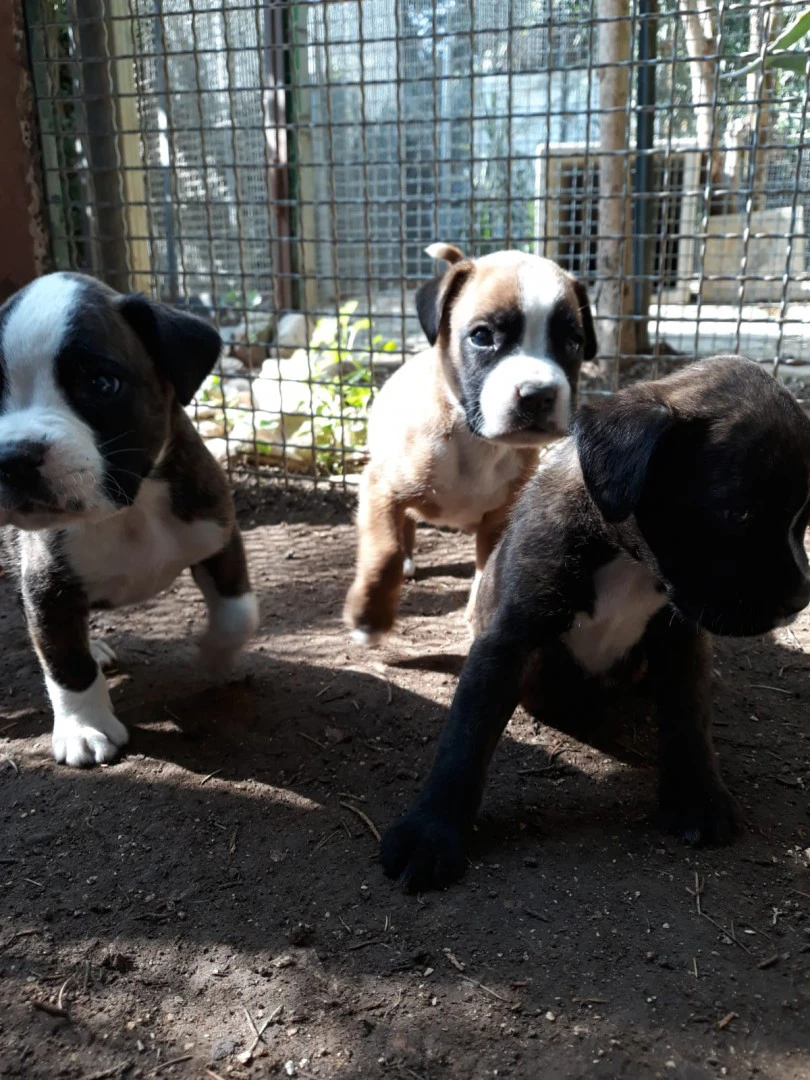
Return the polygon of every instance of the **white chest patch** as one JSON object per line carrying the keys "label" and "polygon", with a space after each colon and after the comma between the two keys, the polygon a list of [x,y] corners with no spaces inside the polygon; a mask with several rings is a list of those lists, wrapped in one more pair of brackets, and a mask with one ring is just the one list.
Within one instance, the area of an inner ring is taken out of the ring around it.
{"label": "white chest patch", "polygon": [[210,519],[183,523],[171,513],[169,487],[164,481],[145,480],[135,503],[98,523],[78,525],[68,530],[68,555],[70,563],[85,585],[91,605],[104,604],[114,607],[141,602],[166,589],[184,569],[213,555],[224,546],[228,530]]}
{"label": "white chest patch", "polygon": [[511,486],[519,477],[522,465],[519,456],[511,447],[485,443],[471,435],[465,425],[459,423],[448,440],[443,438],[434,445],[431,487],[426,493],[428,499],[435,502],[441,509],[440,515],[434,519],[437,523],[467,531],[475,529],[485,514],[501,506],[507,499]]}
{"label": "white chest patch", "polygon": [[594,576],[595,601],[593,616],[577,611],[571,627],[561,639],[583,669],[591,675],[604,674],[640,640],[651,617],[667,603],[665,594],[657,591],[653,577],[644,565],[625,556],[620,556],[599,569]]}

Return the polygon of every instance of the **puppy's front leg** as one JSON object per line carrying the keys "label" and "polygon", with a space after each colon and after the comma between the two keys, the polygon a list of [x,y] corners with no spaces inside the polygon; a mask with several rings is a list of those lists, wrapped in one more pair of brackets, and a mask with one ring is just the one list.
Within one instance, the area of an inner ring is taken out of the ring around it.
{"label": "puppy's front leg", "polygon": [[659,813],[662,827],[691,844],[728,844],[737,829],[737,815],[734,802],[722,780],[711,740],[712,705],[711,698],[711,648],[707,634],[694,624],[673,616],[671,611],[664,610],[650,629],[649,670],[655,692],[659,724]]}
{"label": "puppy's front leg", "polygon": [[405,503],[398,501],[383,485],[371,466],[363,475],[360,486],[357,517],[358,539],[357,569],[354,581],[348,592],[344,609],[344,620],[357,644],[376,645],[383,634],[391,629],[395,620],[399,597],[403,581],[408,542],[413,542],[413,531],[408,532]]}
{"label": "puppy's front leg", "polygon": [[259,621],[258,605],[255,594],[251,591],[243,542],[239,528],[234,524],[227,543],[220,552],[192,567],[192,574],[204,598],[208,611],[208,627],[199,644],[204,663],[215,675],[227,675],[232,668],[239,652],[256,631]]}
{"label": "puppy's front leg", "polygon": [[439,744],[433,766],[413,809],[387,830],[382,842],[382,865],[387,876],[397,879],[411,891],[442,887],[463,875],[465,867],[465,845],[479,807],[489,761],[503,731],[519,701],[523,668],[527,652],[525,637],[505,633],[496,622],[475,641],[465,664]]}
{"label": "puppy's front leg", "polygon": [[498,543],[507,523],[512,503],[510,502],[484,515],[476,531],[475,538],[475,573],[466,608],[465,615],[468,624],[472,629],[476,600],[482,575],[488,561]]}
{"label": "puppy's front leg", "polygon": [[127,730],[114,714],[106,681],[92,650],[88,632],[88,610],[86,594],[79,584],[62,576],[56,568],[41,569],[22,577],[22,599],[30,636],[40,661],[54,716],[52,747],[55,761],[72,766],[88,766],[112,760],[129,739]]}

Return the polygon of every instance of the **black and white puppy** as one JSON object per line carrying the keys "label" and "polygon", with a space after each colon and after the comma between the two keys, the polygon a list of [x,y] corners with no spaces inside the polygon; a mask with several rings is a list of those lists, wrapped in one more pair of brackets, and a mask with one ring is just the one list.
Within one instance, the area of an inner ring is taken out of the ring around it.
{"label": "black and white puppy", "polygon": [[208,323],[137,295],[123,296],[92,279],[77,274],[61,273],[47,275],[18,292],[0,310],[0,519],[8,568],[16,573],[29,632],[41,664],[54,715],[53,750],[56,760],[76,767],[110,761],[128,741],[128,730],[115,718],[102,668],[115,658],[108,646],[88,640],[88,612],[144,601],[167,587],[189,566],[208,606],[209,627],[200,644],[208,666],[224,672],[257,627],[258,615],[227,480],[183,410],[218,358],[221,339]]}
{"label": "black and white puppy", "polygon": [[662,825],[691,843],[728,843],[736,828],[735,806],[719,774],[711,743],[710,633],[734,636],[758,635],[790,622],[810,601],[810,578],[803,540],[810,516],[810,422],[790,394],[755,363],[734,356],[700,361],[663,380],[622,390],[614,398],[580,409],[572,436],[551,451],[520,499],[506,534],[484,571],[475,610],[476,638],[463,671],[431,771],[412,811],[387,831],[381,848],[384,871],[415,890],[444,885],[464,873],[465,845],[479,806],[489,760],[509,718],[521,700],[536,715],[601,700],[605,685],[645,678],[654,698],[659,724],[659,807]]}

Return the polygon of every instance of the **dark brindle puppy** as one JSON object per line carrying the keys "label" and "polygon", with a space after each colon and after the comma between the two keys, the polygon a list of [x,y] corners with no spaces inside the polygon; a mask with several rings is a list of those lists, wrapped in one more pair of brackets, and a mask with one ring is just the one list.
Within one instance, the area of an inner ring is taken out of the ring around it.
{"label": "dark brindle puppy", "polygon": [[381,850],[384,870],[414,890],[442,886],[463,874],[464,850],[481,798],[488,762],[504,728],[520,700],[537,709],[549,682],[542,675],[566,671],[571,702],[628,669],[644,670],[656,702],[660,731],[659,807],[662,825],[691,843],[728,843],[736,830],[734,804],[720,776],[711,743],[710,633],[734,636],[758,635],[790,622],[810,601],[810,579],[803,541],[810,514],[810,422],[789,393],[756,364],[737,357],[719,357],[697,363],[659,382],[635,386],[579,412],[572,437],[553,450],[520,499],[508,530],[484,572],[475,612],[477,636],[460,679],[435,761],[414,809],[386,832]]}
{"label": "dark brindle puppy", "polygon": [[54,715],[53,750],[57,761],[80,767],[110,761],[128,741],[128,731],[115,716],[102,668],[115,659],[109,647],[88,639],[89,611],[140,602],[167,587],[189,566],[208,607],[209,627],[200,644],[207,668],[225,671],[257,626],[257,602],[250,588],[243,546],[226,477],[205,447],[183,409],[217,360],[221,342],[213,326],[140,296],[121,296],[88,277],[62,273],[45,276],[16,294],[0,310],[0,519],[8,567],[16,575],[30,635],[41,664]]}

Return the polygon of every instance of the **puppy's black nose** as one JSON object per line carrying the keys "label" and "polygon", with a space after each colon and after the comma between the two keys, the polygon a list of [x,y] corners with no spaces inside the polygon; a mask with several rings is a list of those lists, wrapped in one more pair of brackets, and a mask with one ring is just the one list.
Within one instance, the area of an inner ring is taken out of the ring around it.
{"label": "puppy's black nose", "polygon": [[45,444],[31,440],[21,440],[13,443],[0,444],[0,481],[12,487],[25,487],[36,477],[37,471],[44,461],[45,457]]}
{"label": "puppy's black nose", "polygon": [[806,580],[792,596],[785,600],[783,604],[783,615],[788,616],[797,614],[810,604],[810,581]]}
{"label": "puppy's black nose", "polygon": [[555,406],[558,392],[556,386],[540,386],[536,384],[528,383],[519,387],[518,392],[520,400],[520,410],[533,420],[541,420],[546,419]]}

